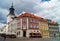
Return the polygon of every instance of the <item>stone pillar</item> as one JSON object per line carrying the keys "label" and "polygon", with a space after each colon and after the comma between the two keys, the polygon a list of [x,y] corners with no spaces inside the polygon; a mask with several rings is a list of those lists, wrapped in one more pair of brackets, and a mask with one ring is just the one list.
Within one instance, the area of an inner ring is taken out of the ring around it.
{"label": "stone pillar", "polygon": [[26,33],[26,37],[29,37],[30,30],[27,30]]}

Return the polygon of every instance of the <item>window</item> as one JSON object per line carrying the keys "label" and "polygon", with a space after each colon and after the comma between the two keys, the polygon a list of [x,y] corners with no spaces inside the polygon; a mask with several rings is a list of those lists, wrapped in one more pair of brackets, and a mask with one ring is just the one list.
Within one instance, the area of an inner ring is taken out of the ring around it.
{"label": "window", "polygon": [[37,32],[39,32],[38,30]]}
{"label": "window", "polygon": [[26,23],[24,26],[23,24],[23,28],[27,28],[27,27]]}
{"label": "window", "polygon": [[34,23],[38,23],[38,20],[36,19],[33,20]]}
{"label": "window", "polygon": [[35,32],[35,31],[34,30],[34,32]]}
{"label": "window", "polygon": [[14,32],[16,31],[16,24],[11,24],[10,30]]}
{"label": "window", "polygon": [[18,19],[17,22],[21,22],[21,19]]}
{"label": "window", "polygon": [[30,26],[31,29],[33,27],[31,23]]}
{"label": "window", "polygon": [[45,29],[46,30],[47,30],[46,26]]}
{"label": "window", "polygon": [[20,31],[16,33],[18,34],[16,35],[20,35]]}
{"label": "window", "polygon": [[17,26],[20,26],[22,24],[19,22],[18,21]]}
{"label": "window", "polygon": [[35,19],[33,19],[34,24],[35,23]]}
{"label": "window", "polygon": [[51,20],[46,21],[49,23],[51,23]]}
{"label": "window", "polygon": [[29,18],[29,21],[32,22],[32,18]]}
{"label": "window", "polygon": [[36,25],[36,28],[39,28],[39,25]]}
{"label": "window", "polygon": [[27,21],[27,18],[22,18],[22,21],[25,22]]}
{"label": "window", "polygon": [[36,25],[34,25],[34,28],[36,28]]}

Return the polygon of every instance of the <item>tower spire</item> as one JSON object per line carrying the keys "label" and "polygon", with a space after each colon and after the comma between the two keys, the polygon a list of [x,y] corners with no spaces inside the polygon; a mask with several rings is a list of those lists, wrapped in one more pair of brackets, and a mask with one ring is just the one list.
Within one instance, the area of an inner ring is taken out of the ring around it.
{"label": "tower spire", "polygon": [[8,13],[11,15],[16,15],[14,14],[14,10],[15,10],[13,6],[13,1],[12,4],[10,8],[9,9],[10,12]]}
{"label": "tower spire", "polygon": [[15,15],[14,10],[15,10],[13,6],[13,2],[12,2],[10,7],[9,10],[9,14],[7,16],[7,23],[11,22],[16,16]]}
{"label": "tower spire", "polygon": [[12,9],[13,7],[13,1],[11,7]]}

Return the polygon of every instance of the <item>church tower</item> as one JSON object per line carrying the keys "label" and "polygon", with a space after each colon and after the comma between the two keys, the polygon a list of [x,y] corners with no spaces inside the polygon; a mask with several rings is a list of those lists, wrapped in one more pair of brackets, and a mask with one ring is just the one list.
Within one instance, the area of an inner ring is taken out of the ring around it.
{"label": "church tower", "polygon": [[7,23],[8,23],[13,20],[14,16],[15,18],[14,10],[15,10],[13,6],[13,2],[11,6],[9,9],[9,14],[7,16]]}

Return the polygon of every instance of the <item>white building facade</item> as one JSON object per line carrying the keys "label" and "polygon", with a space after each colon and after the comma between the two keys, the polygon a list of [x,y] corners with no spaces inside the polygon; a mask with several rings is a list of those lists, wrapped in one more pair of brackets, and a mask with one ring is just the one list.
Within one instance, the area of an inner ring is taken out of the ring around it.
{"label": "white building facade", "polygon": [[10,11],[8,15],[7,16],[7,23],[6,30],[7,28],[6,33],[10,33],[8,32],[13,33],[15,33],[17,37],[41,37],[40,31],[39,28],[39,22],[38,17],[32,14],[28,13],[24,13],[16,17],[14,13],[15,8],[14,10],[13,6],[13,4],[9,10],[10,10]]}
{"label": "white building facade", "polygon": [[[27,13],[29,14],[25,13],[23,14],[22,14],[16,18],[8,24],[8,32],[15,33],[16,33],[17,37],[41,37],[40,31],[39,28],[39,20],[36,18],[29,16],[27,16],[31,14]],[[25,17],[24,18],[24,16],[25,16]]]}

